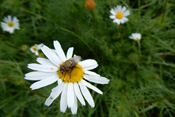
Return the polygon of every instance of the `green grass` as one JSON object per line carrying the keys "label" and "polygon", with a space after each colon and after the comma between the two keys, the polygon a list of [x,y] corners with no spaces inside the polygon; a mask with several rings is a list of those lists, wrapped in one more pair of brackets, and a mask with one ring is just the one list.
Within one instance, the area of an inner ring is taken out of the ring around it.
{"label": "green grass", "polygon": [[[96,104],[95,108],[91,108],[87,103],[85,107],[79,103],[78,111],[76,116],[83,117],[81,116],[120,117],[171,117],[175,116],[175,42],[175,2],[172,0],[148,0],[144,1],[138,0],[96,0],[96,6],[93,11],[89,11],[84,8],[84,0],[0,0],[0,21],[7,15],[16,16],[20,21],[20,30],[15,30],[14,35],[0,30],[0,116],[36,117],[55,116],[73,116],[68,108],[65,114],[60,112],[59,103],[59,97],[49,108],[43,104],[50,93],[52,88],[56,86],[56,83],[47,87],[38,90],[32,91],[29,88],[33,82],[24,80],[24,74],[31,71],[27,68],[27,64],[35,62],[37,57],[28,50],[32,45],[42,43],[53,49],[53,40],[58,40],[61,44],[65,52],[70,47],[74,47],[74,53],[81,56],[84,60],[91,58],[96,60],[99,65],[94,71],[110,80],[109,84],[105,85],[95,85],[105,93],[101,96],[93,91],[90,91]],[[113,23],[109,17],[111,8],[116,7],[116,5],[124,5],[128,7],[131,13],[129,17],[129,22],[119,26]],[[137,32],[142,33],[141,48],[140,54],[136,42],[128,38],[131,34]],[[27,49],[21,49],[25,44]]]}

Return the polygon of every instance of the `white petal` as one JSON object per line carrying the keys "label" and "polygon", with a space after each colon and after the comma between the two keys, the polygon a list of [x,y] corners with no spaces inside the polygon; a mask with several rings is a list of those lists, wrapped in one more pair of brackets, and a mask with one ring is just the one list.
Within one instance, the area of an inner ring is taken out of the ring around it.
{"label": "white petal", "polygon": [[117,17],[114,15],[110,15],[111,20],[112,19],[115,19]]}
{"label": "white petal", "polygon": [[126,11],[126,7],[124,6],[121,11],[122,13]]}
{"label": "white petal", "polygon": [[100,76],[100,75],[94,72],[90,71],[85,71],[85,74],[90,75]]}
{"label": "white petal", "polygon": [[7,17],[9,20],[10,21],[12,21],[12,18],[9,14]]}
{"label": "white petal", "polygon": [[30,80],[41,80],[47,78],[51,76],[57,76],[57,73],[55,72],[56,73],[52,72],[43,72],[33,71],[35,72],[30,72],[26,74],[25,73],[25,78],[23,79]]}
{"label": "white petal", "polygon": [[120,20],[120,21],[122,25],[125,21],[124,22],[123,18]]}
{"label": "white petal", "polygon": [[14,28],[19,30],[20,29],[19,24],[20,23],[15,23],[14,26]]}
{"label": "white petal", "polygon": [[15,29],[19,29],[19,20],[15,17],[14,16],[12,21],[14,24]]}
{"label": "white petal", "polygon": [[37,57],[39,55],[38,51],[36,51],[34,52]]}
{"label": "white petal", "polygon": [[129,36],[130,39],[134,39],[134,37],[133,36]]}
{"label": "white petal", "polygon": [[108,84],[109,80],[107,78],[103,77],[96,76],[92,75],[84,75],[84,78],[89,81],[92,82],[99,84]]}
{"label": "white petal", "polygon": [[114,19],[113,22],[118,24],[119,26],[120,24],[120,20],[118,19]]}
{"label": "white petal", "polygon": [[72,57],[73,53],[73,49],[75,48],[71,47],[70,47],[67,52],[67,56],[66,54],[67,59],[73,58]]}
{"label": "white petal", "polygon": [[30,50],[33,54],[34,52],[34,51],[32,47],[31,46]]}
{"label": "white petal", "polygon": [[121,5],[117,5],[117,9],[120,13],[122,10],[122,9]]}
{"label": "white petal", "polygon": [[141,34],[139,33],[133,33],[132,36],[133,34],[134,38],[139,39],[141,39]]}
{"label": "white petal", "polygon": [[38,49],[40,50],[43,46],[45,44],[42,43],[40,44],[38,44]]}
{"label": "white petal", "polygon": [[81,91],[86,100],[92,108],[95,107],[95,104],[93,99],[89,91],[86,87],[87,86],[84,86],[81,82],[77,83],[79,84]]}
{"label": "white petal", "polygon": [[12,34],[13,33],[14,33],[15,28],[9,28],[7,31]]}
{"label": "white petal", "polygon": [[58,84],[59,86],[62,82],[62,80],[60,79],[58,79]]}
{"label": "white petal", "polygon": [[9,15],[6,17],[4,17],[3,21],[6,23],[10,22],[11,20],[12,22],[11,16]]}
{"label": "white petal", "polygon": [[58,79],[58,77],[54,76],[50,77],[49,77],[40,81],[34,83],[29,87],[33,90],[38,89],[49,85],[57,81]]}
{"label": "white petal", "polygon": [[52,62],[45,58],[43,58],[39,57],[39,59],[38,57],[36,61],[41,64],[44,65],[56,66],[52,63]]}
{"label": "white petal", "polygon": [[44,45],[43,46],[41,49],[42,51],[47,57],[54,65],[58,66],[62,63],[61,62],[59,58],[51,49]]}
{"label": "white petal", "polygon": [[71,106],[71,110],[72,114],[77,114],[78,104],[77,103],[77,99],[75,95],[74,97],[75,101],[74,99],[74,104],[72,108]]}
{"label": "white petal", "polygon": [[67,91],[68,83],[65,83],[62,94],[61,94],[60,107],[60,111],[64,113],[65,113],[65,112],[67,108],[67,99],[66,101],[67,97]]}
{"label": "white petal", "polygon": [[4,32],[7,28],[8,30],[8,25],[6,23],[3,22],[2,21],[1,26]]}
{"label": "white petal", "polygon": [[120,11],[116,8],[118,7],[114,8],[115,12],[114,16],[115,14],[116,16],[116,12],[117,13]]}
{"label": "white petal", "polygon": [[96,61],[92,59],[89,59],[79,62],[79,66],[80,64],[82,66],[84,71],[93,69],[97,67],[98,65]]}
{"label": "white petal", "polygon": [[77,83],[74,83],[74,89],[76,96],[83,106],[84,104],[85,106],[85,102],[83,97],[80,91],[79,87]]}
{"label": "white petal", "polygon": [[142,37],[140,33],[138,36],[138,38],[140,38],[141,40]]}
{"label": "white petal", "polygon": [[59,42],[58,41],[54,41],[54,46],[58,56],[59,56],[59,57],[61,61],[62,62],[66,60],[66,57],[62,48]]}
{"label": "white petal", "polygon": [[80,82],[89,88],[100,94],[103,94],[103,92],[94,86],[84,80],[80,80],[82,81]]}
{"label": "white petal", "polygon": [[32,71],[34,72],[30,72],[24,75],[27,77],[34,77],[43,76],[41,77],[46,76],[55,75],[56,73],[57,72],[54,73],[44,72]]}
{"label": "white petal", "polygon": [[28,64],[28,66],[27,66],[29,69],[41,71],[46,72],[54,72],[58,71],[58,67],[47,65],[43,65],[32,63],[33,64]]}
{"label": "white petal", "polygon": [[130,15],[130,11],[128,10],[124,12],[124,16],[126,16]]}
{"label": "white petal", "polygon": [[128,20],[128,18],[127,17],[123,17],[124,22],[127,22]]}
{"label": "white petal", "polygon": [[74,102],[74,93],[73,89],[74,91],[73,87],[73,83],[68,83],[67,97],[67,103],[69,108],[71,108],[73,106]]}
{"label": "white petal", "polygon": [[20,21],[14,16],[12,20],[12,22],[17,23]]}
{"label": "white petal", "polygon": [[52,89],[52,91],[50,95],[45,102],[46,107],[47,106],[51,106],[49,105],[59,96],[63,89],[64,85],[64,83],[62,83],[56,87]]}
{"label": "white petal", "polygon": [[132,33],[132,35],[128,37],[131,39],[136,40],[136,41],[141,39],[141,34],[139,33]]}
{"label": "white petal", "polygon": [[116,11],[113,9],[111,9],[110,12],[113,16],[114,15],[116,14]]}

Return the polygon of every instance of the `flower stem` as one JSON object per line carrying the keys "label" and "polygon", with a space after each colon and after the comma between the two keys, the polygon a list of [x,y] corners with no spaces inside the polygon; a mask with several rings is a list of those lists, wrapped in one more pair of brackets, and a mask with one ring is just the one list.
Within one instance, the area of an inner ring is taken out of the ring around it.
{"label": "flower stem", "polygon": [[96,14],[93,9],[91,12],[94,23],[95,26],[97,26],[97,21]]}
{"label": "flower stem", "polygon": [[138,45],[139,52],[141,55],[141,47],[140,40],[137,41]]}
{"label": "flower stem", "polygon": [[94,10],[92,10],[91,13],[93,20],[93,24],[94,28],[98,29],[97,30],[97,34],[100,35],[101,35],[100,30],[98,24],[98,22],[96,14]]}
{"label": "flower stem", "polygon": [[120,30],[120,26],[118,25],[116,25],[118,36],[117,38],[120,39],[121,34]]}

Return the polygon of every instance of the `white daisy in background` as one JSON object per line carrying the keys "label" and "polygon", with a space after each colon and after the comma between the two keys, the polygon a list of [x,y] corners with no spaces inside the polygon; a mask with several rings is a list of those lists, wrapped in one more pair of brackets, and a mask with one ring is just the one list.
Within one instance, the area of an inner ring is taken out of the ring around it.
{"label": "white daisy in background", "polygon": [[132,33],[130,37],[129,35],[129,38],[134,40],[137,41],[141,40],[141,34],[139,33]]}
{"label": "white daisy in background", "polygon": [[12,18],[9,14],[6,18],[5,16],[3,20],[5,22],[1,22],[1,26],[3,31],[6,31],[10,33],[13,33],[15,29],[19,29],[17,30],[21,29],[19,27],[19,20],[15,17]]}
{"label": "white daisy in background", "polygon": [[113,19],[113,22],[118,24],[119,26],[121,22],[121,24],[122,24],[128,21],[128,19],[129,18],[125,17],[130,15],[130,11],[126,9],[125,5],[123,8],[121,5],[117,5],[117,7],[110,10],[110,14],[111,12],[110,18]]}
{"label": "white daisy in background", "polygon": [[43,45],[44,44],[36,44],[34,45],[30,48],[30,49],[33,54],[34,52],[37,57],[39,54],[39,52],[38,52],[41,48]]}
{"label": "white daisy in background", "polygon": [[60,105],[60,111],[64,113],[66,111],[67,107],[71,109],[72,114],[76,114],[77,112],[78,106],[77,99],[79,100],[82,105],[86,105],[84,99],[88,102],[91,107],[95,107],[95,104],[93,99],[88,89],[89,88],[100,94],[103,94],[101,90],[100,90],[94,86],[87,82],[88,81],[99,84],[108,84],[109,80],[107,78],[103,77],[102,77],[98,74],[94,72],[90,71],[98,66],[97,62],[93,59],[89,59],[77,62],[77,63],[72,69],[63,72],[60,68],[67,61],[71,63],[74,61],[70,62],[70,58],[72,58],[73,54],[73,47],[69,48],[66,55],[65,54],[59,42],[58,41],[54,41],[54,46],[55,50],[53,50],[44,45],[41,49],[48,59],[44,58],[37,58],[37,62],[40,64],[33,63],[28,65],[28,69],[29,68],[37,71],[30,72],[25,75],[25,79],[37,81],[29,87],[33,90],[41,88],[56,82],[59,83],[57,84],[59,85],[52,89],[52,91],[50,95],[47,99],[45,103],[45,105],[50,106],[55,99],[61,94]]}

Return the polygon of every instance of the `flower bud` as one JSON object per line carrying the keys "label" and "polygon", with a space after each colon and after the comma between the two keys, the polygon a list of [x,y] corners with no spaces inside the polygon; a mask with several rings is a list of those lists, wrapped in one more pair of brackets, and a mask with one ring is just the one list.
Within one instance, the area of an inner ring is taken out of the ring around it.
{"label": "flower bud", "polygon": [[96,5],[95,1],[93,0],[86,0],[85,3],[85,8],[88,10],[93,10]]}

